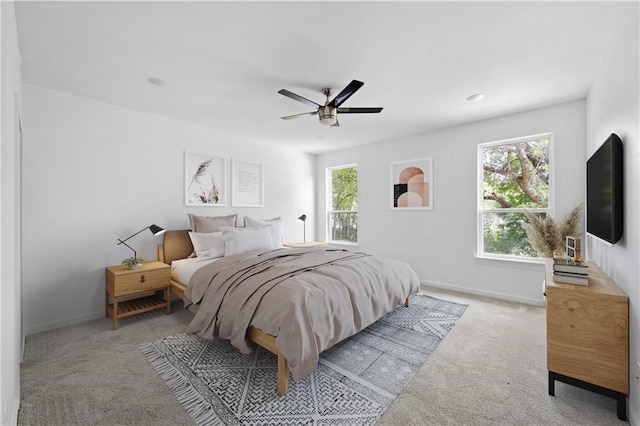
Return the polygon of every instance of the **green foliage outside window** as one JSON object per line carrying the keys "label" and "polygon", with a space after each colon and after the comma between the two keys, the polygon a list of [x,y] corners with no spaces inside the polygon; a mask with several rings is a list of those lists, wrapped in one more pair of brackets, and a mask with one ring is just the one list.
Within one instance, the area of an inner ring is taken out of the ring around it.
{"label": "green foliage outside window", "polygon": [[530,244],[525,230],[521,224],[524,217],[522,213],[506,213],[500,214],[484,213],[483,218],[484,246],[484,252],[487,253],[513,256],[530,257],[537,257],[537,252]]}
{"label": "green foliage outside window", "polygon": [[332,210],[357,210],[357,167],[349,167],[347,168],[336,169],[332,170]]}
{"label": "green foliage outside window", "polygon": [[331,170],[331,210],[329,214],[329,219],[330,239],[333,241],[340,241],[357,242],[357,167],[336,168]]}
{"label": "green foliage outside window", "polygon": [[483,175],[482,212],[483,240],[483,253],[527,257],[538,257],[537,252],[528,241],[527,234],[522,225],[525,210],[546,216],[549,205],[549,183],[550,175],[549,152],[550,138],[539,139],[499,145],[486,145],[481,148]]}

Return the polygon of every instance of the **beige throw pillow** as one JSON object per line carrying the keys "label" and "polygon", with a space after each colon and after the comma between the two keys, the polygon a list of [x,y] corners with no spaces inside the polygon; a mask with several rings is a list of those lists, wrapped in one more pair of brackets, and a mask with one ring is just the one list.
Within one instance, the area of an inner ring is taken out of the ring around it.
{"label": "beige throw pillow", "polygon": [[208,233],[220,231],[220,227],[235,227],[236,225],[237,214],[234,214],[226,216],[218,216],[212,217],[204,216],[200,216],[193,214],[188,214],[191,226],[191,231],[199,233]]}

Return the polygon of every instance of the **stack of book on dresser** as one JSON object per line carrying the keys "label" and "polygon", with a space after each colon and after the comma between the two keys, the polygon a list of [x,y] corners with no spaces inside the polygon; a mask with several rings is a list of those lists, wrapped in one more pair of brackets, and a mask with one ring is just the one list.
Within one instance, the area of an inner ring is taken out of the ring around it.
{"label": "stack of book on dresser", "polygon": [[556,282],[583,285],[588,285],[588,265],[583,262],[566,259],[554,259],[553,270],[553,280]]}

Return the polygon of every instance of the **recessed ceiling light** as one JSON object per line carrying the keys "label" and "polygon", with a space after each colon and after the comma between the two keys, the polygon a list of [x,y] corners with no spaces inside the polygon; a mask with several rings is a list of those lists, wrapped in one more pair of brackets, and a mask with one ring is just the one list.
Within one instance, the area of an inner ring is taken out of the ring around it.
{"label": "recessed ceiling light", "polygon": [[475,94],[466,98],[467,101],[478,101],[484,99],[485,95],[481,94]]}
{"label": "recessed ceiling light", "polygon": [[165,86],[167,83],[163,79],[155,77],[152,77],[148,79],[148,81],[149,83],[156,86],[161,87]]}

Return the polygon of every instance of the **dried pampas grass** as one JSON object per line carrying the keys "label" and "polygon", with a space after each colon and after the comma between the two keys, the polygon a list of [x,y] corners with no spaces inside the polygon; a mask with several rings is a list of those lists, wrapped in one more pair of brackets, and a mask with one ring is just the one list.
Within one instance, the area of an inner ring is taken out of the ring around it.
{"label": "dried pampas grass", "polygon": [[189,189],[194,182],[198,182],[199,178],[204,175],[207,171],[209,166],[213,159],[208,159],[199,164],[199,165],[196,170],[188,187]]}
{"label": "dried pampas grass", "polygon": [[549,215],[539,215],[529,212],[525,212],[524,214],[528,221],[522,223],[532,247],[543,257],[553,257],[554,250],[563,250],[566,236],[577,236],[579,231],[583,208],[583,203],[581,202],[565,215],[565,217],[557,223],[554,218]]}

